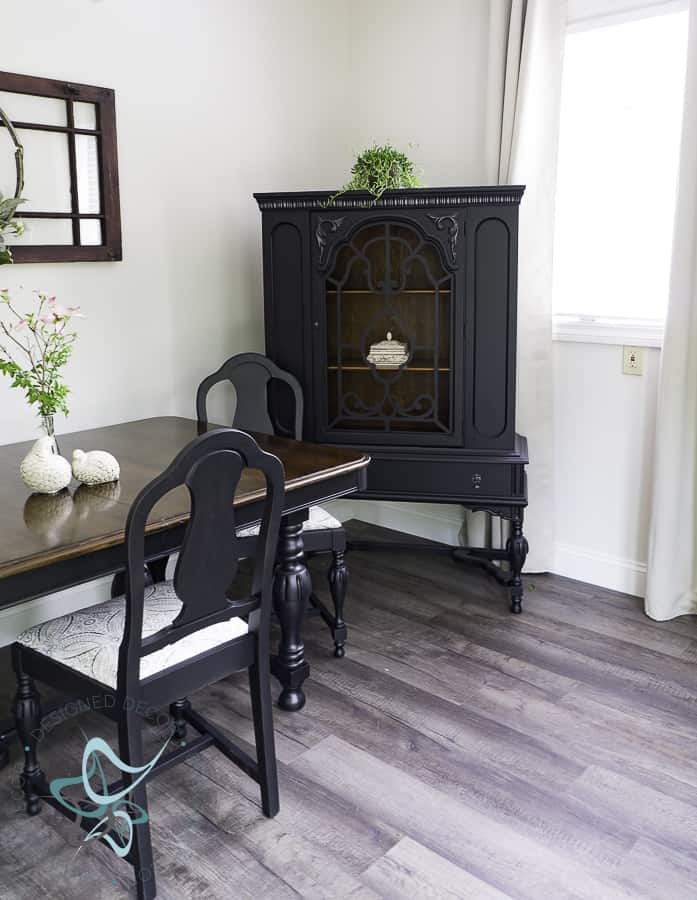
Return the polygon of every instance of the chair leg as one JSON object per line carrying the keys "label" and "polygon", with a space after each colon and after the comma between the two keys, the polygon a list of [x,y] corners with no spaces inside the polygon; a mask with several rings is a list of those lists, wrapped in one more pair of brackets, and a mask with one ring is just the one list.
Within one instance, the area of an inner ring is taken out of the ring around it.
{"label": "chair leg", "polygon": [[268,652],[261,657],[261,663],[258,655],[254,664],[249,667],[249,681],[261,795],[263,814],[271,819],[279,812],[279,796],[274,738]]}
{"label": "chair leg", "polygon": [[187,698],[182,698],[169,705],[169,712],[172,719],[174,727],[173,735],[173,739],[183,744],[186,740],[187,732],[187,722],[185,716],[186,710],[190,707],[190,703]]}
{"label": "chair leg", "polygon": [[27,814],[32,816],[40,812],[41,802],[35,787],[36,781],[42,774],[38,761],[36,750],[40,733],[41,717],[40,696],[35,687],[33,679],[22,671],[19,653],[14,652],[15,671],[17,676],[17,691],[14,709],[18,736],[24,751],[25,762],[21,778],[21,782],[24,794]]}
{"label": "chair leg", "polygon": [[344,604],[348,582],[348,569],[345,563],[343,550],[332,551],[332,562],[328,572],[329,587],[333,602],[335,615],[332,630],[332,634],[335,645],[335,657],[340,658],[344,657],[347,634],[347,628],[343,618]]}
{"label": "chair leg", "polygon": [[[153,900],[157,892],[150,834],[149,819],[133,827],[133,842],[131,852],[131,859],[135,874],[138,900]],[[138,767],[143,765],[142,736],[142,723],[139,716],[133,711],[124,711],[118,725],[119,751],[121,760],[131,766]],[[148,814],[146,784],[142,781],[128,797]],[[124,773],[124,779],[131,781],[138,776]]]}

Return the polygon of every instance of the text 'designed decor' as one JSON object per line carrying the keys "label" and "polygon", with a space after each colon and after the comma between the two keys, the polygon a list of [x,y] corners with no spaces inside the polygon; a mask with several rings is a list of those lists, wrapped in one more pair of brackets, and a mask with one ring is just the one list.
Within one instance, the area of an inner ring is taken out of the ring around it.
{"label": "text 'designed decor'", "polygon": [[22,202],[13,213],[22,228],[7,240],[13,262],[116,261],[122,259],[114,92],[110,89],[24,75],[0,72],[0,104],[5,116],[0,118],[0,193],[10,198],[16,193],[18,178],[17,148],[19,143],[23,174]]}

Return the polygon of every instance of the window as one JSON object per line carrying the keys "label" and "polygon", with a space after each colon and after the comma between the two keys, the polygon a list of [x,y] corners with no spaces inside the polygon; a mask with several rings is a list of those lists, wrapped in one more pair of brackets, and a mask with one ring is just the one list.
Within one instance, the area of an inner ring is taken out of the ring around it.
{"label": "window", "polygon": [[[668,299],[676,184],[681,134],[688,14],[682,3],[644,5],[639,11],[597,18],[600,0],[578,0],[570,6],[581,18],[571,22],[566,37],[562,93],[555,236],[554,303],[556,337],[610,342],[659,343]],[[604,12],[611,11],[612,0],[604,0]],[[592,16],[581,17],[592,5]]]}
{"label": "window", "polygon": [[[27,200],[16,210],[27,230],[10,245],[14,262],[79,261],[120,260],[122,255],[117,163],[114,92],[108,89],[0,72],[0,103],[24,149],[24,188],[21,195]],[[14,149],[5,127],[0,127],[0,191],[6,196],[14,196],[16,180]]]}

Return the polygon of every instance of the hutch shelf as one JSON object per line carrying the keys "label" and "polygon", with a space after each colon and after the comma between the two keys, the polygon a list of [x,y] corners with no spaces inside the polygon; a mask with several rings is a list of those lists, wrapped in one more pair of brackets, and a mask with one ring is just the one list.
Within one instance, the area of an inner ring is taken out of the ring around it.
{"label": "hutch shelf", "polygon": [[[528,460],[526,439],[515,433],[516,319],[518,209],[524,188],[519,186],[410,189],[386,192],[378,202],[363,192],[346,192],[329,205],[329,192],[254,194],[262,214],[266,347],[268,356],[299,379],[305,394],[304,438],[320,442],[346,444],[368,451],[373,456],[362,498],[453,503],[492,513],[511,521],[506,549],[447,548],[456,558],[484,565],[510,587],[512,612],[521,612],[521,572],[527,552],[522,515],[527,502],[525,466]],[[493,562],[508,562],[507,572]],[[277,419],[284,413],[279,396]]]}

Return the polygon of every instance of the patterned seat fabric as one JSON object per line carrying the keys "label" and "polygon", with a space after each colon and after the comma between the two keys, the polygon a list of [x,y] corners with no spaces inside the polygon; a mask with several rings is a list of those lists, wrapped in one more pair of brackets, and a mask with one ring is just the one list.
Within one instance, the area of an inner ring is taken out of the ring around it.
{"label": "patterned seat fabric", "polygon": [[[19,643],[112,688],[117,686],[118,653],[123,634],[126,606],[124,597],[119,597],[28,628],[16,639]],[[143,679],[247,633],[247,623],[238,617],[234,617],[226,622],[215,624],[194,633],[141,659],[140,677]],[[145,589],[142,635],[147,638],[172,622],[182,608],[171,581],[165,581]]]}
{"label": "patterned seat fabric", "polygon": [[[320,506],[311,506],[309,509],[309,518],[305,522],[303,526],[303,530],[308,531],[317,530],[338,529],[342,528],[341,522]],[[260,531],[260,525],[255,525],[237,529],[237,536],[241,538],[258,535]]]}

